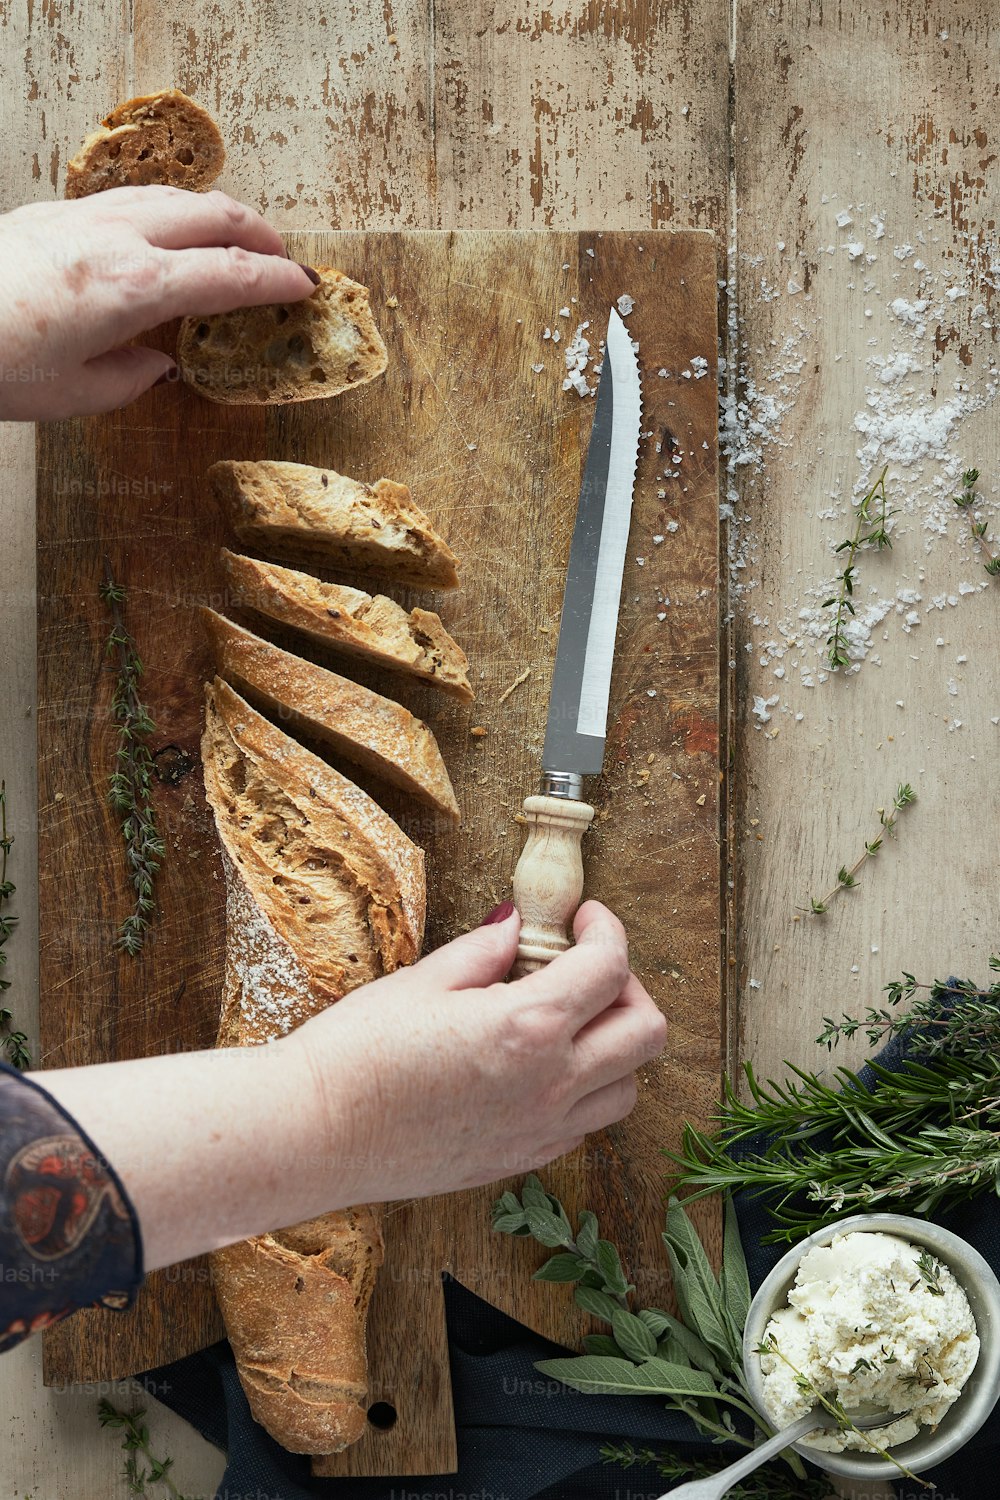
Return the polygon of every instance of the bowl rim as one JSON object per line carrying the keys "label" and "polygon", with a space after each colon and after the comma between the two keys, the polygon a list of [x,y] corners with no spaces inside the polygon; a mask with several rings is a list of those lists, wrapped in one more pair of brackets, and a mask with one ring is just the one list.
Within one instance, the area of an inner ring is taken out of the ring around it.
{"label": "bowl rim", "polygon": [[[982,1427],[1000,1397],[1000,1281],[986,1259],[966,1239],[930,1220],[888,1212],[854,1215],[825,1225],[790,1248],[773,1267],[752,1298],[743,1333],[743,1365],[753,1405],[769,1421],[762,1399],[760,1357],[754,1352],[771,1315],[792,1284],[799,1262],[811,1247],[830,1243],[839,1234],[864,1231],[888,1233],[934,1250],[953,1273],[969,1299],[980,1342],[979,1358],[966,1386],[935,1431],[917,1436],[891,1451],[909,1468],[917,1473],[939,1464],[958,1450]],[[853,1450],[830,1454],[801,1442],[794,1444],[794,1450],[827,1472],[850,1478],[879,1479],[900,1475],[894,1462]]]}

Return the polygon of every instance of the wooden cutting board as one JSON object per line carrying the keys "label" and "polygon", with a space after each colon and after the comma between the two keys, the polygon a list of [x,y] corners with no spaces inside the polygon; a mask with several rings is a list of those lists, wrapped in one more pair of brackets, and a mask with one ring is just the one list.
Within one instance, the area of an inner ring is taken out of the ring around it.
{"label": "wooden cutting board", "polygon": [[[478,702],[460,707],[427,688],[359,672],[362,681],[394,694],[435,727],[465,815],[459,831],[445,831],[379,787],[379,798],[428,852],[428,947],[471,927],[508,894],[521,842],[520,803],[536,786],[569,542],[595,403],[562,386],[567,348],[581,323],[595,359],[611,305],[627,295],[643,377],[644,419],[614,675],[605,774],[587,788],[598,814],[584,845],[588,892],[619,912],[630,933],[634,965],[671,1022],[666,1053],[645,1071],[636,1112],[542,1174],[569,1209],[594,1208],[648,1306],[671,1302],[661,1238],[662,1148],[676,1142],[683,1119],[708,1122],[720,1080],[719,633],[715,245],[709,234],[468,232],[290,234],[290,254],[306,264],[335,264],[366,284],[391,357],[385,378],[340,398],[277,409],[217,406],[176,385],[154,390],[125,411],[38,428],[39,759],[42,1061],[47,1068],[207,1047],[214,1041],[224,957],[223,879],[198,765],[203,682],[212,669],[194,611],[201,602],[227,608],[216,555],[226,536],[203,476],[215,459],[272,457],[326,465],[359,477],[403,479],[463,559],[460,594],[397,598],[436,606],[469,655]],[[542,1248],[489,1231],[494,1188],[388,1207],[386,1261],[371,1310],[372,1392],[382,1418],[351,1451],[323,1464],[325,1473],[433,1474],[456,1467],[440,1275],[445,1268],[478,1294],[554,1340],[573,1345],[590,1326],[565,1289],[530,1282]],[[145,694],[156,723],[157,809],[167,845],[155,927],[139,959],[115,954],[114,935],[128,908],[122,844],[105,796],[114,740],[104,648],[110,622],[98,593],[105,553],[128,593],[125,611],[146,667]],[[152,1274],[129,1314],[85,1311],[45,1334],[48,1384],[116,1378],[186,1355],[223,1335],[204,1261]],[[699,1219],[716,1247],[719,1227],[709,1207]],[[149,341],[172,348],[172,326]]]}

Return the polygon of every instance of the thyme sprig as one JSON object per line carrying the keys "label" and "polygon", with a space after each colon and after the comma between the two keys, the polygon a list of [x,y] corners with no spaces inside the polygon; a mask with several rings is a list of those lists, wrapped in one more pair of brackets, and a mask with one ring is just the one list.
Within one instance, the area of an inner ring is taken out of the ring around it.
{"label": "thyme sprig", "polygon": [[[808,1477],[799,1479],[790,1474],[777,1463],[773,1462],[764,1465],[727,1492],[731,1500],[828,1500],[831,1494],[830,1483],[827,1479]],[[659,1452],[648,1448],[636,1449],[629,1442],[619,1446],[604,1444],[600,1450],[602,1460],[627,1469],[638,1463],[651,1464],[662,1478],[678,1482],[710,1477],[719,1473],[726,1461],[718,1459],[713,1463],[700,1459],[682,1457],[669,1451]]]}
{"label": "thyme sprig", "polygon": [[865,842],[863,852],[851,866],[842,865],[837,873],[837,883],[822,899],[810,898],[810,907],[798,910],[808,910],[814,915],[824,915],[828,910],[829,905],[839,892],[852,889],[857,885],[857,876],[867,861],[875,857],[883,846],[884,836],[895,837],[897,818],[902,810],[917,800],[911,784],[898,784],[891,808],[887,811],[884,807],[878,809],[881,832],[873,839]]}
{"label": "thyme sprig", "polygon": [[818,1406],[833,1416],[841,1432],[854,1431],[859,1433],[869,1451],[894,1465],[901,1475],[915,1481],[921,1488],[934,1489],[933,1484],[919,1478],[889,1451],[879,1445],[868,1433],[857,1428],[840,1399],[828,1392],[824,1392],[814,1381],[797,1367],[782,1351],[776,1338],[765,1336],[757,1347],[756,1353],[780,1359],[793,1374],[795,1384],[801,1393],[809,1398],[814,1406]]}
{"label": "thyme sprig", "polygon": [[966,515],[970,531],[975,543],[983,554],[985,570],[992,576],[1000,575],[1000,556],[992,548],[986,539],[988,524],[985,520],[977,520],[975,514],[975,506],[977,498],[975,487],[981,472],[973,467],[962,473],[963,492],[954,498],[955,505]]}
{"label": "thyme sprig", "polygon": [[107,654],[116,658],[118,674],[112,700],[112,713],[118,724],[118,744],[115,755],[115,768],[109,780],[109,802],[122,817],[128,876],[134,895],[133,910],[120,926],[116,946],[133,956],[141,950],[155,907],[153,883],[166,849],[158,833],[151,791],[153,764],[147,741],[156,728],[137,690],[144,669],[133,638],[125,625],[122,608],[127,591],[114,580],[109,559],[105,559],[106,576],[98,591],[108,605],[113,621],[107,644]]}
{"label": "thyme sprig", "polygon": [[[127,1455],[123,1470],[130,1494],[143,1496],[148,1494],[147,1485],[155,1483],[163,1484],[173,1500],[185,1500],[169,1473],[173,1465],[173,1458],[158,1459],[152,1454],[148,1428],[144,1422],[145,1410],[141,1409],[128,1413],[118,1410],[108,1399],[102,1399],[97,1410],[100,1426],[124,1432],[121,1448]],[[140,1466],[140,1456],[149,1465],[148,1469]]]}
{"label": "thyme sprig", "polygon": [[[18,920],[5,909],[17,889],[7,874],[8,857],[15,839],[8,833],[5,780],[0,780],[0,864],[0,994],[6,995],[13,983],[6,976],[7,955],[6,944]],[[14,1028],[14,1013],[3,1003],[0,1007],[0,1042],[12,1065],[22,1071],[31,1066],[31,1055],[27,1045],[28,1039],[25,1032]]]}
{"label": "thyme sprig", "polygon": [[[899,1034],[913,1049],[897,1072],[870,1061],[866,1080],[843,1066],[826,1077],[785,1062],[792,1076],[783,1083],[758,1081],[749,1063],[743,1067],[749,1102],[743,1101],[727,1076],[713,1135],[685,1126],[679,1151],[665,1153],[676,1168],[673,1189],[688,1194],[687,1202],[714,1192],[746,1187],[769,1194],[769,1212],[775,1224],[765,1240],[792,1242],[837,1218],[878,1208],[926,1216],[987,1191],[1000,1191],[1000,980],[985,992],[968,982],[922,986],[909,974],[885,988],[892,1006],[908,1001],[906,1014],[871,1010],[866,1023],[846,1016],[838,1023],[828,1018],[818,1041],[829,1048],[866,1025],[872,1042]],[[991,969],[1000,971],[1000,960],[992,958]]]}
{"label": "thyme sprig", "polygon": [[864,548],[891,549],[892,544],[887,525],[894,512],[888,505],[886,486],[887,465],[876,480],[855,507],[855,526],[852,534],[835,548],[835,554],[847,553],[846,564],[843,571],[837,578],[837,592],[824,601],[823,608],[835,608],[833,628],[826,642],[828,660],[832,671],[850,665],[849,644],[846,633],[847,617],[857,614],[853,599],[857,568],[857,554]]}

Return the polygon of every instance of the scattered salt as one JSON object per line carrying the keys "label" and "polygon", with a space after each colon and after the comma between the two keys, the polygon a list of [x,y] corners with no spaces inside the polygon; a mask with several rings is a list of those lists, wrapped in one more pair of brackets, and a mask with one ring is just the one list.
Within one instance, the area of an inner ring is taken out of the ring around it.
{"label": "scattered salt", "polygon": [[629,316],[633,310],[634,306],[634,302],[632,297],[625,292],[618,297],[616,304],[618,311],[623,318]]}

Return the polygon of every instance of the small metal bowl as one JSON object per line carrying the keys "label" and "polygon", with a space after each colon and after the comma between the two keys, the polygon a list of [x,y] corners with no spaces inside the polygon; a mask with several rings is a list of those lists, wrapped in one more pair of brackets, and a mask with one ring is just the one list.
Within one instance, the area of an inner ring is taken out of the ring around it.
{"label": "small metal bowl", "polygon": [[[823,1227],[794,1246],[774,1267],[753,1298],[744,1330],[743,1355],[748,1387],[757,1409],[767,1418],[763,1395],[763,1376],[757,1350],[773,1312],[785,1305],[802,1257],[812,1246],[829,1244],[838,1234],[854,1231],[883,1232],[928,1249],[951,1270],[968,1298],[981,1346],[977,1363],[963,1390],[935,1430],[923,1429],[913,1439],[890,1450],[897,1460],[915,1473],[932,1468],[956,1452],[979,1430],[1000,1398],[1000,1283],[986,1260],[962,1238],[933,1223],[907,1216],[888,1213],[853,1216]],[[880,1480],[899,1476],[896,1465],[875,1455],[858,1452],[827,1453],[800,1442],[793,1446],[802,1456],[829,1473],[857,1479]]]}

